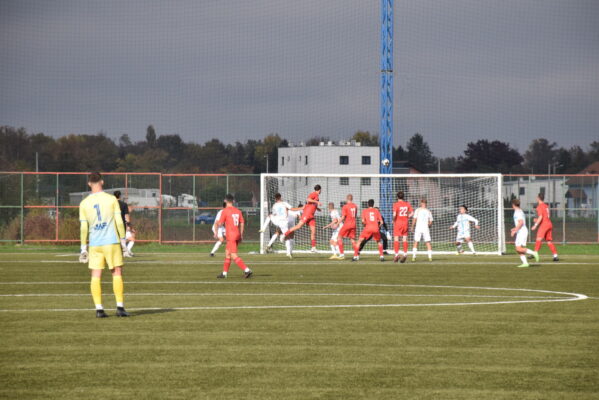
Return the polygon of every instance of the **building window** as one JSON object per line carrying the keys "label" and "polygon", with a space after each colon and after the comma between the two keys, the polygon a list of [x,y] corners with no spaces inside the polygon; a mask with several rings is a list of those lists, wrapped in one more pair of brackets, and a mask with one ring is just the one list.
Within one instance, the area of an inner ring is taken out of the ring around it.
{"label": "building window", "polygon": [[284,166],[285,164],[285,160],[283,156],[281,159],[281,165]]}
{"label": "building window", "polygon": [[371,184],[371,178],[361,178],[361,185],[364,186],[370,186]]}
{"label": "building window", "polygon": [[371,157],[369,156],[362,156],[362,165],[370,165],[371,163]]}
{"label": "building window", "polygon": [[340,156],[339,159],[339,164],[342,165],[348,165],[349,163],[349,156]]}
{"label": "building window", "polygon": [[368,208],[368,202],[366,201],[362,201],[361,204],[361,208],[364,209]]}
{"label": "building window", "polygon": [[347,177],[341,177],[339,183],[341,185],[345,186],[349,185],[349,178]]}
{"label": "building window", "polygon": [[306,154],[305,159],[305,165],[308,165],[308,157]]}
{"label": "building window", "polygon": [[520,187],[519,190],[519,195],[521,196],[525,195],[525,187]]}
{"label": "building window", "polygon": [[544,187],[540,187],[540,194],[546,195],[545,194],[546,192],[546,188]]}

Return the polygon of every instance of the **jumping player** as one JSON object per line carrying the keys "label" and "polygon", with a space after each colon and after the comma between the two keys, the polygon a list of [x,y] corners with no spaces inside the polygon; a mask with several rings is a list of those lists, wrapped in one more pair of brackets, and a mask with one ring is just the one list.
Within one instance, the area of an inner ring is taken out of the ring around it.
{"label": "jumping player", "polygon": [[470,227],[470,222],[474,223],[476,229],[480,229],[479,222],[476,218],[473,217],[468,214],[468,209],[466,205],[459,206],[459,213],[457,217],[456,221],[449,229],[453,229],[457,228],[456,245],[458,253],[459,254],[465,253],[462,247],[462,245],[465,240],[472,254],[476,254],[473,243],[471,238]]}
{"label": "jumping player", "polygon": [[356,238],[356,220],[358,208],[353,202],[353,195],[349,193],[346,197],[346,204],[342,208],[341,216],[340,220],[341,228],[339,232],[338,241],[339,259],[344,259],[343,238],[349,238],[354,249],[356,245],[355,236]]}
{"label": "jumping player", "polygon": [[359,259],[360,246],[363,241],[371,237],[377,242],[380,257],[380,261],[384,261],[383,250],[383,246],[381,242],[380,227],[383,222],[381,215],[378,209],[374,208],[374,200],[370,199],[368,202],[368,208],[362,211],[361,220],[365,227],[360,235],[358,243],[354,248],[354,256],[352,261],[358,261]]}
{"label": "jumping player", "polygon": [[422,240],[424,240],[426,244],[429,261],[432,261],[432,252],[430,228],[433,222],[433,217],[431,212],[427,208],[427,199],[422,199],[420,203],[420,207],[413,213],[412,228],[414,231],[414,237],[412,261],[415,261],[417,252],[418,243]]}
{"label": "jumping player", "polygon": [[323,230],[330,228],[332,229],[332,232],[330,240],[330,244],[332,255],[329,259],[337,259],[339,258],[338,254],[340,254],[338,243],[338,236],[341,229],[343,225],[340,221],[341,219],[339,212],[336,210],[333,202],[330,202],[328,206],[331,222],[327,225],[323,227]]}
{"label": "jumping player", "polygon": [[288,255],[292,252],[290,248],[291,244],[290,240],[285,240],[285,234],[288,230],[288,215],[290,210],[293,210],[292,206],[288,203],[282,200],[282,197],[280,193],[275,193],[275,202],[272,207],[272,211],[270,216],[271,222],[276,226],[276,232],[268,243],[267,250],[270,251],[273,244],[276,239],[280,235],[282,241],[284,241]]}
{"label": "jumping player", "polygon": [[[413,216],[414,212],[410,203],[404,200],[405,195],[403,191],[398,191],[396,196],[398,200],[393,204],[393,224],[394,246],[394,254],[395,252],[394,262],[398,262],[400,260],[402,264],[407,260],[408,246],[409,219]],[[403,251],[400,252],[400,245],[399,240],[401,237],[403,244]]]}
{"label": "jumping player", "polygon": [[219,221],[223,211],[226,207],[226,203],[223,201],[223,207],[216,215],[215,220],[212,227],[213,236],[216,241],[210,253],[210,257],[214,257],[215,253],[224,242],[226,235],[226,231],[224,226],[219,226],[218,220]]}
{"label": "jumping player", "polygon": [[533,256],[536,262],[540,260],[537,252],[526,248],[526,243],[528,235],[528,230],[526,226],[525,216],[524,213],[520,207],[520,199],[513,199],[511,203],[514,210],[513,218],[515,227],[511,229],[511,236],[515,238],[515,248],[523,263],[517,267],[525,268],[530,266],[527,261],[526,254]]}
{"label": "jumping player", "polygon": [[544,201],[544,193],[539,193],[537,197],[537,202],[538,202],[536,210],[537,214],[537,218],[535,219],[535,223],[531,229],[534,231],[538,228],[535,245],[535,250],[537,254],[541,247],[543,239],[545,240],[553,255],[553,261],[555,262],[559,261],[557,250],[552,241],[552,232],[553,226],[549,216],[549,207]]}
{"label": "jumping player", "polygon": [[[104,182],[100,173],[94,172],[89,175],[88,184],[91,189],[91,194],[80,203],[79,210],[79,217],[81,225],[81,252],[79,262],[88,263],[91,271],[91,282],[90,287],[93,300],[95,304],[97,318],[103,318],[107,317],[102,305],[101,284],[101,276],[106,263],[113,274],[113,290],[116,300],[117,307],[116,314],[119,318],[129,316],[124,307],[124,289],[122,276],[123,260],[123,253],[126,249],[125,242],[125,229],[121,212],[117,198],[103,191]],[[89,250],[88,247],[88,233],[89,235]]]}
{"label": "jumping player", "polygon": [[[297,207],[288,211],[287,219],[288,229],[290,229],[297,224],[297,218],[301,217],[302,211],[304,206],[301,202]],[[294,243],[294,233],[287,236],[283,236],[284,240],[285,240],[289,243],[289,247],[286,247],[287,251],[287,257],[291,259],[293,258],[292,254]]]}
{"label": "jumping player", "polygon": [[314,191],[307,197],[300,222],[292,228],[288,230],[285,234],[285,236],[288,236],[303,226],[307,224],[310,228],[311,240],[311,250],[314,254],[317,251],[316,246],[316,221],[314,215],[317,209],[321,204],[319,200],[319,196],[321,192],[321,186],[318,184],[314,186]]}
{"label": "jumping player", "polygon": [[238,244],[242,241],[244,229],[244,219],[240,210],[233,206],[234,198],[233,194],[226,194],[225,199],[226,206],[224,209],[218,222],[219,226],[225,225],[226,234],[226,246],[225,259],[223,267],[223,272],[216,277],[222,279],[227,278],[229,268],[232,261],[236,263],[240,269],[244,270],[244,278],[249,279],[253,274],[252,270],[246,266],[242,259],[238,255]]}

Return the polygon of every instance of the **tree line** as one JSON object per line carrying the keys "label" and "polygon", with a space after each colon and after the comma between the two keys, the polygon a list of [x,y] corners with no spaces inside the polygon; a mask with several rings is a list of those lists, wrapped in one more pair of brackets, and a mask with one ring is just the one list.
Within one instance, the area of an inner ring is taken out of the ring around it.
{"label": "tree line", "polygon": [[[35,171],[37,153],[39,171],[78,172],[97,170],[107,172],[232,173],[264,173],[268,164],[271,172],[277,172],[277,148],[288,146],[288,141],[277,134],[270,134],[259,140],[249,140],[244,143],[225,144],[218,139],[211,139],[203,144],[184,142],[178,134],[158,134],[151,124],[146,131],[145,141],[133,142],[126,133],[115,141],[103,133],[93,134],[72,134],[57,138],[40,133],[28,133],[25,129],[6,126],[0,127],[0,171]],[[393,161],[405,161],[422,172],[457,172],[484,173],[491,172],[545,174],[551,168],[551,173],[578,173],[593,161],[599,161],[599,141],[592,142],[586,150],[577,145],[566,149],[543,138],[533,140],[526,151],[522,154],[508,143],[496,140],[483,139],[469,143],[461,156],[436,158],[423,135],[415,132],[408,141],[405,148],[400,146],[393,149]],[[379,145],[378,136],[365,131],[357,131],[349,139],[358,141],[365,145]],[[306,141],[305,145],[317,145],[322,141],[329,141],[328,137],[314,137]]]}

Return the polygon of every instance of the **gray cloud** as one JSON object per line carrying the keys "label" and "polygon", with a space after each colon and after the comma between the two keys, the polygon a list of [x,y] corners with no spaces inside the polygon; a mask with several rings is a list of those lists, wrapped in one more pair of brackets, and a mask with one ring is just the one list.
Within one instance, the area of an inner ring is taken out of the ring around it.
{"label": "gray cloud", "polygon": [[[202,142],[215,136],[227,142],[261,137],[273,131],[296,142],[319,134],[341,140],[359,128],[378,132],[379,98],[379,0],[318,0],[156,1],[52,1],[0,1],[0,123],[19,126],[53,135],[104,131],[114,138],[125,132],[135,139],[143,138],[147,124],[154,123],[159,133],[179,133],[184,139]],[[557,1],[408,0],[396,2],[395,16],[396,142],[404,143],[412,133],[422,132],[438,155],[454,155],[462,151],[468,141],[486,138],[506,140],[522,150],[535,137],[546,137],[563,145],[586,144],[599,138],[599,3],[592,0]]]}

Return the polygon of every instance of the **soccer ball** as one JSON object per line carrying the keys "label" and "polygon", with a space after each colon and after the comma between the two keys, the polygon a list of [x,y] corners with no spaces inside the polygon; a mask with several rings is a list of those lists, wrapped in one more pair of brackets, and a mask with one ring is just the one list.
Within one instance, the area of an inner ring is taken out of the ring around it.
{"label": "soccer ball", "polygon": [[382,160],[382,165],[386,167],[389,166],[390,163],[389,159],[384,158],[386,159]]}

